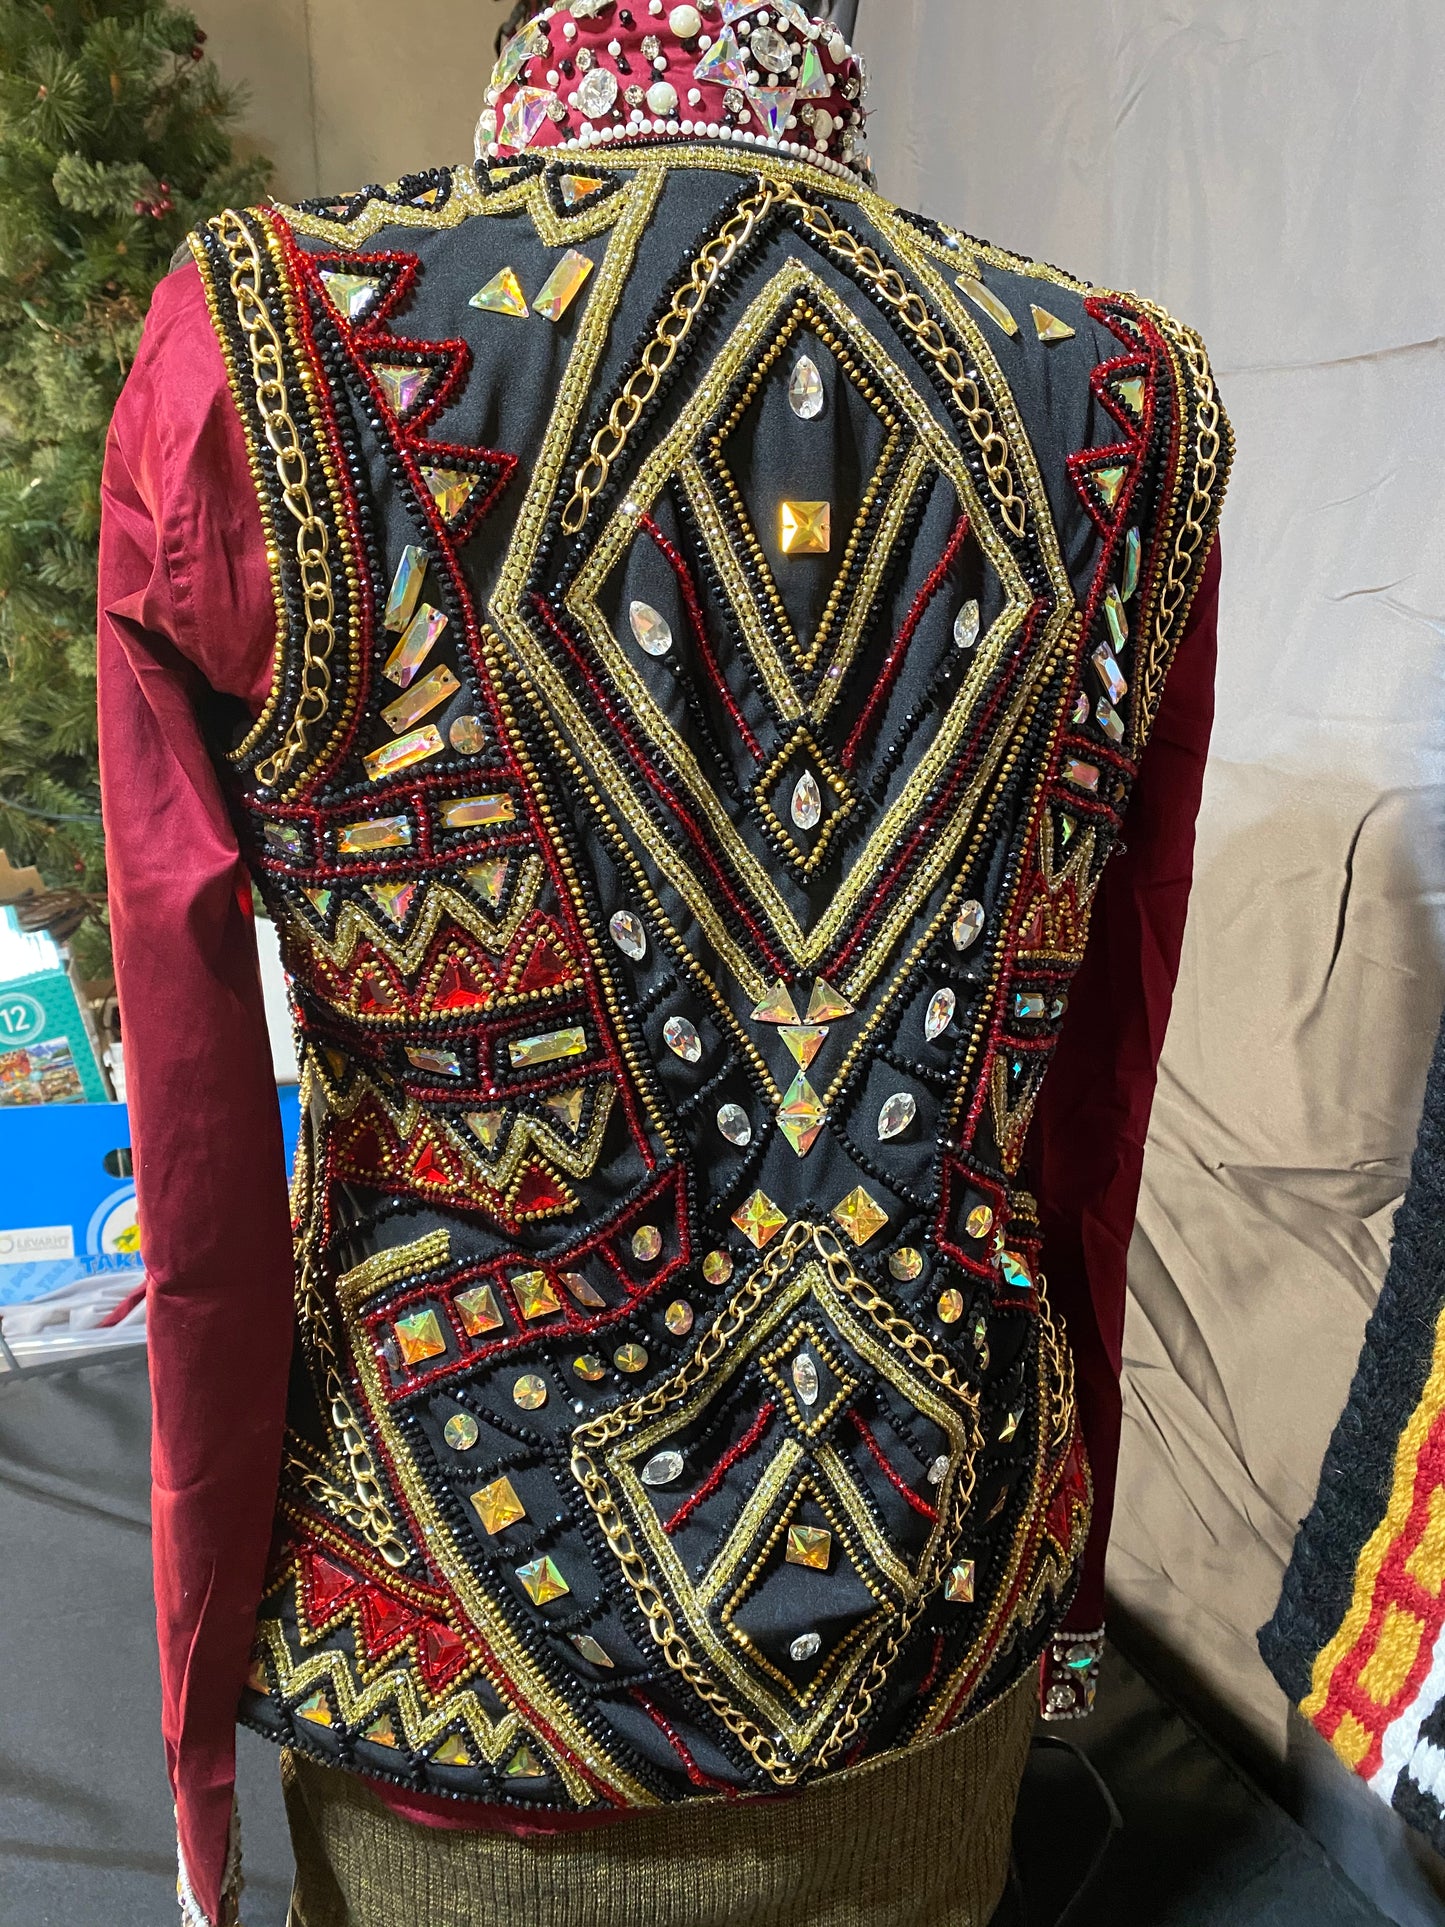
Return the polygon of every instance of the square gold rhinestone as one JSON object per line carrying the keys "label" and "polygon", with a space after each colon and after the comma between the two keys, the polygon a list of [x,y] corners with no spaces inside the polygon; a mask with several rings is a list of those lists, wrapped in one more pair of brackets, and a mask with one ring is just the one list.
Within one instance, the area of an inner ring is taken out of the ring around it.
{"label": "square gold rhinestone", "polygon": [[788,1528],[786,1562],[820,1571],[827,1571],[830,1563],[832,1535],[828,1530],[793,1525]]}
{"label": "square gold rhinestone", "polygon": [[831,548],[831,504],[826,501],[784,501],[781,508],[781,546],[784,553],[791,556],[828,554]]}

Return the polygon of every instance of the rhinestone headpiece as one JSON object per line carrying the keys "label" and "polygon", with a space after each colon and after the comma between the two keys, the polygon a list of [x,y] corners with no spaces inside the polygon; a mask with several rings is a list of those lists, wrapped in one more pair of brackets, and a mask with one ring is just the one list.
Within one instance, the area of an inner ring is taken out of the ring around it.
{"label": "rhinestone headpiece", "polygon": [[721,140],[774,149],[842,174],[865,178],[865,65],[826,19],[810,17],[798,0],[704,0],[674,6],[667,0],[572,0],[570,7],[548,7],[508,42],[494,71],[477,133],[478,158],[500,161],[550,148],[578,150],[636,140]]}

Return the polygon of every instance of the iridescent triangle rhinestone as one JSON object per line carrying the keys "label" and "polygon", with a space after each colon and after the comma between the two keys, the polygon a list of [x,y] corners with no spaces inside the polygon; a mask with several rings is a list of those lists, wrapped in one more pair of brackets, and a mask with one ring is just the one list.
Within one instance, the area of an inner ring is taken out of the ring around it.
{"label": "iridescent triangle rhinestone", "polygon": [[782,139],[797,101],[796,88],[758,88],[748,90],[755,116],[774,139]]}
{"label": "iridescent triangle rhinestone", "polygon": [[640,647],[649,655],[660,659],[671,650],[674,640],[672,628],[658,610],[644,601],[634,600],[630,606],[629,619],[633,634]]}
{"label": "iridescent triangle rhinestone", "polygon": [[1114,393],[1123,401],[1127,411],[1137,420],[1142,420],[1145,407],[1146,384],[1143,375],[1117,381],[1114,385]]}
{"label": "iridescent triangle rhinestone", "polygon": [[554,324],[560,321],[573,303],[593,271],[595,265],[588,256],[575,249],[567,252],[558,263],[536,296],[534,303],[535,312]]}
{"label": "iridescent triangle rhinestone", "polygon": [[515,271],[510,266],[501,270],[481,289],[472,297],[469,305],[485,311],[522,318],[528,317],[530,311]]}
{"label": "iridescent triangle rhinestone", "polygon": [[1031,312],[1038,340],[1045,343],[1054,343],[1075,337],[1075,330],[1049,311],[1035,304],[1031,304]]}
{"label": "iridescent triangle rhinestone", "polygon": [[534,1750],[523,1742],[515,1750],[503,1770],[508,1779],[541,1778],[546,1776],[547,1768]]}
{"label": "iridescent triangle rhinestone", "polygon": [[782,1041],[800,1067],[805,1070],[811,1065],[829,1034],[827,1026],[806,1025],[784,1027],[779,1031]]}
{"label": "iridescent triangle rhinestone", "polygon": [[808,1024],[825,1024],[857,1014],[856,1008],[825,979],[820,977],[816,980],[810,998],[806,1020]]}
{"label": "iridescent triangle rhinestone", "polygon": [[1107,465],[1090,471],[1091,478],[1097,492],[1106,507],[1111,510],[1116,506],[1129,471],[1122,465]]}
{"label": "iridescent triangle rhinestone", "polygon": [[741,82],[746,79],[747,69],[736,35],[728,25],[698,63],[693,74],[696,79],[726,86]]}
{"label": "iridescent triangle rhinestone", "polygon": [[471,1754],[459,1736],[455,1734],[447,1736],[432,1756],[433,1763],[441,1766],[468,1767],[474,1764]]}
{"label": "iridescent triangle rhinestone", "polygon": [[753,1021],[772,1024],[796,1026],[801,1022],[788,986],[779,981],[770,995],[757,1005],[751,1013]]}
{"label": "iridescent triangle rhinestone", "polygon": [[366,317],[378,298],[382,283],[374,277],[330,270],[321,270],[320,277],[331,299],[348,321],[355,323]]}
{"label": "iridescent triangle rhinestone", "polygon": [[573,209],[599,192],[606,184],[605,177],[566,174],[561,177],[559,184],[562,201],[565,207]]}
{"label": "iridescent triangle rhinestone", "polygon": [[824,98],[832,92],[833,84],[826,72],[815,44],[810,42],[805,48],[800,68],[797,89],[799,99],[813,99]]}
{"label": "iridescent triangle rhinestone", "polygon": [[418,887],[417,883],[395,882],[386,882],[366,885],[366,893],[383,911],[391,922],[399,926],[404,925],[409,910],[416,896]]}
{"label": "iridescent triangle rhinestone", "polygon": [[574,1137],[580,1127],[585,1108],[586,1091],[584,1086],[575,1086],[569,1089],[548,1094],[543,1100],[544,1108]]}
{"label": "iridescent triangle rhinestone", "polygon": [[925,1018],[925,1035],[928,1041],[934,1042],[952,1026],[957,1008],[957,996],[953,989],[945,987],[934,994],[928,1006]]}
{"label": "iridescent triangle rhinestone", "polygon": [[432,371],[424,367],[378,364],[373,364],[373,370],[385,393],[390,406],[399,419],[405,419],[417,405],[430,381]]}
{"label": "iridescent triangle rhinestone", "polygon": [[832,1217],[848,1235],[856,1246],[861,1247],[888,1224],[888,1215],[866,1189],[859,1185],[833,1209]]}
{"label": "iridescent triangle rhinestone", "polygon": [[809,355],[802,355],[797,359],[790,376],[788,390],[790,404],[795,415],[804,420],[813,420],[822,414],[826,401],[826,395],[821,373],[815,361]]}
{"label": "iridescent triangle rhinestone", "polygon": [[468,505],[479,484],[479,476],[462,470],[422,466],[420,473],[443,519],[449,524],[455,523]]}
{"label": "iridescent triangle rhinestone", "polygon": [[495,1150],[505,1131],[507,1113],[501,1109],[487,1109],[466,1114],[464,1120],[468,1127],[487,1150]]}

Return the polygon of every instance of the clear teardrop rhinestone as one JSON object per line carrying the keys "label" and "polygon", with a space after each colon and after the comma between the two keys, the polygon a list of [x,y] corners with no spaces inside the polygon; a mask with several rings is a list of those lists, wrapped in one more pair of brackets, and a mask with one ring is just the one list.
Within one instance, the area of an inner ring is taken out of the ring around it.
{"label": "clear teardrop rhinestone", "polygon": [[688,1062],[693,1063],[700,1061],[702,1054],[701,1039],[694,1025],[687,1019],[674,1017],[668,1020],[664,1028],[664,1039],[670,1049],[678,1056]]}
{"label": "clear teardrop rhinestone", "polygon": [[827,399],[820,370],[811,357],[804,355],[799,357],[792,371],[788,391],[790,404],[796,416],[804,420],[813,420],[822,414]]}
{"label": "clear teardrop rhinestone", "polygon": [[917,1114],[917,1102],[914,1096],[908,1093],[895,1093],[884,1104],[880,1112],[878,1123],[878,1135],[880,1140],[887,1141],[901,1136],[913,1123]]}
{"label": "clear teardrop rhinestone", "polygon": [[955,948],[961,951],[969,949],[978,939],[982,933],[986,919],[982,904],[975,900],[968,900],[961,905],[954,922],[952,932],[952,940]]}
{"label": "clear teardrop rhinestone", "polygon": [[799,1398],[805,1406],[811,1407],[816,1404],[819,1396],[820,1384],[816,1366],[811,1356],[805,1351],[798,1354],[793,1361],[791,1374],[794,1386]]}
{"label": "clear teardrop rhinestone", "polygon": [[648,603],[635,599],[630,606],[630,621],[634,636],[640,647],[653,658],[661,658],[669,652],[673,644],[673,631],[664,617]]}
{"label": "clear teardrop rhinestone", "polygon": [[822,1644],[821,1636],[816,1632],[810,1632],[800,1636],[791,1643],[790,1655],[795,1662],[803,1663],[813,1658],[820,1652]]}
{"label": "clear teardrop rhinestone", "polygon": [[676,1481],[684,1471],[684,1462],[681,1454],[674,1450],[665,1450],[656,1454],[644,1465],[641,1476],[644,1483],[653,1488],[666,1486]]}
{"label": "clear teardrop rhinestone", "polygon": [[735,1103],[727,1103],[721,1107],[717,1115],[718,1127],[724,1137],[730,1142],[740,1147],[749,1145],[753,1136],[751,1123],[745,1110]]}
{"label": "clear teardrop rhinestone", "polygon": [[801,829],[810,830],[815,829],[821,820],[823,809],[822,795],[816,779],[810,772],[805,772],[798,780],[793,793],[791,804],[791,812],[794,823]]}
{"label": "clear teardrop rhinestone", "polygon": [[960,610],[956,618],[954,628],[954,639],[957,647],[963,650],[970,650],[975,646],[979,638],[981,627],[981,612],[979,602],[971,598]]}
{"label": "clear teardrop rhinestone", "polygon": [[937,992],[929,1003],[925,1019],[925,1035],[928,1041],[935,1041],[949,1029],[953,1022],[957,1007],[957,995],[951,988],[944,988]]}
{"label": "clear teardrop rhinestone", "polygon": [[631,959],[640,961],[647,955],[647,939],[644,925],[632,912],[620,911],[613,915],[610,921],[610,930],[614,941],[620,950]]}

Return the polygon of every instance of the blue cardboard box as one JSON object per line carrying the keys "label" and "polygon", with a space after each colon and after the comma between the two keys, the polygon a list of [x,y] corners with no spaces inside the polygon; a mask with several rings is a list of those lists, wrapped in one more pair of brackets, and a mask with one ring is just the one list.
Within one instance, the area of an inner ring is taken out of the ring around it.
{"label": "blue cardboard box", "polygon": [[[27,1302],[101,1273],[130,1267],[139,1278],[143,1269],[142,1240],[131,1173],[129,1116],[125,1105],[108,1103],[0,1104],[0,1304]],[[297,1088],[284,1086],[279,1093],[288,1160],[293,1154],[300,1122]],[[0,997],[16,988],[4,985]]]}

